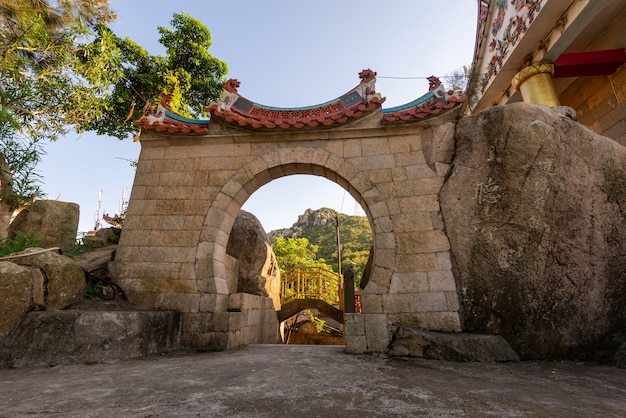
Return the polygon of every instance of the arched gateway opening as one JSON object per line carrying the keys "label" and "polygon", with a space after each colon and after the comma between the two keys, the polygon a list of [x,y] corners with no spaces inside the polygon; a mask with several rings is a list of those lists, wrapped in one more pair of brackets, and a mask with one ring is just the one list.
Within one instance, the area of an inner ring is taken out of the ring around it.
{"label": "arched gateway opening", "polygon": [[271,301],[243,293],[234,293],[228,283],[237,269],[226,251],[232,226],[244,203],[255,191],[272,180],[295,174],[322,176],[346,189],[365,211],[371,225],[374,251],[371,273],[362,295],[362,313],[344,314],[347,352],[385,352],[396,325],[407,324],[430,330],[460,331],[457,293],[450,260],[449,245],[441,217],[438,195],[450,162],[447,153],[454,130],[454,109],[465,97],[446,90],[434,81],[428,94],[407,105],[382,111],[382,98],[375,92],[373,72],[362,72],[360,84],[336,100],[308,108],[278,109],[256,104],[238,95],[236,82],[227,82],[222,102],[211,104],[211,121],[188,120],[172,113],[165,100],[155,115],[146,116],[139,122],[144,130],[140,138],[142,147],[124,226],[112,272],[132,303],[145,307],[179,310],[183,315],[181,342],[186,347],[223,350],[250,343],[276,342],[276,313]]}

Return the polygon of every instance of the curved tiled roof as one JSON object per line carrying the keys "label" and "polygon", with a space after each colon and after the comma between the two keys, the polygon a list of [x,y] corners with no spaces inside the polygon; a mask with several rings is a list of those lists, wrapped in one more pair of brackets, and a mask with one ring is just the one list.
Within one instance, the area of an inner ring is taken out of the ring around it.
{"label": "curved tiled roof", "polygon": [[459,91],[446,91],[440,80],[433,76],[428,78],[430,85],[429,92],[417,99],[404,105],[386,109],[383,109],[383,123],[400,123],[421,120],[430,116],[438,115],[447,110],[455,107],[467,100],[467,96],[463,93]]}
{"label": "curved tiled roof", "polygon": [[330,127],[348,122],[359,118],[364,114],[378,109],[385,99],[375,92],[375,77],[376,73],[370,70],[363,70],[359,75],[361,83],[343,95],[331,101],[313,106],[297,108],[279,108],[262,105],[251,101],[238,94],[239,81],[230,79],[226,84],[222,101],[213,103],[206,109],[211,112],[212,119],[218,119],[224,122],[235,126],[257,130],[290,129],[303,129],[319,127]]}
{"label": "curved tiled roof", "polygon": [[[380,108],[385,99],[375,92],[375,71],[365,70],[359,74],[361,83],[345,94],[333,100],[318,105],[298,108],[281,108],[266,106],[251,101],[238,94],[239,81],[231,79],[225,83],[222,101],[213,103],[205,108],[211,115],[212,120],[240,128],[257,131],[321,129],[335,127],[358,119]],[[430,91],[422,97],[404,105],[382,110],[383,123],[398,123],[414,121],[439,114],[445,110],[453,108],[466,100],[466,96],[458,92],[446,91],[440,81],[434,77],[430,77]],[[188,119],[172,111],[169,106],[170,97],[166,96],[155,114],[145,115],[134,124],[144,129],[170,133],[205,134],[209,129],[209,120]]]}

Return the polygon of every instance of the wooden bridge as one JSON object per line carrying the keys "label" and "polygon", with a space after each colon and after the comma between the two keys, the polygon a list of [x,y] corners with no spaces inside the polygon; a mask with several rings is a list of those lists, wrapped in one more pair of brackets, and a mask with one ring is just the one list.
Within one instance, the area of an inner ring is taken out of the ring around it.
{"label": "wooden bridge", "polygon": [[304,309],[317,309],[323,314],[343,324],[343,279],[341,275],[321,267],[297,267],[286,272],[281,275],[281,310],[276,312],[280,323]]}

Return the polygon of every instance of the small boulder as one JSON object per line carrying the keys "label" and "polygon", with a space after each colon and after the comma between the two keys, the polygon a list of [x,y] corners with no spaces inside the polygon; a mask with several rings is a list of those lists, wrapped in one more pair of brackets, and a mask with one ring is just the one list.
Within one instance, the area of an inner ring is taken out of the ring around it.
{"label": "small boulder", "polygon": [[311,322],[302,322],[298,327],[298,332],[305,334],[317,334],[318,332],[317,327]]}
{"label": "small boulder", "polygon": [[108,265],[114,258],[117,246],[108,246],[97,248],[76,256],[74,260],[80,267],[87,271],[102,270],[108,269]]}
{"label": "small boulder", "polygon": [[118,244],[121,233],[121,228],[110,227],[108,228],[103,228],[99,229],[95,232],[95,236],[103,240],[105,245]]}
{"label": "small boulder", "polygon": [[519,357],[503,337],[496,335],[486,335],[466,333],[447,333],[421,330],[410,326],[400,325],[393,336],[389,353],[393,356],[404,356],[451,361],[465,361],[489,363],[494,362],[513,362],[520,361]]}
{"label": "small boulder", "polygon": [[91,250],[91,249],[104,247],[106,244],[105,240],[95,235],[87,235],[83,237],[82,238],[82,242],[85,247]]}

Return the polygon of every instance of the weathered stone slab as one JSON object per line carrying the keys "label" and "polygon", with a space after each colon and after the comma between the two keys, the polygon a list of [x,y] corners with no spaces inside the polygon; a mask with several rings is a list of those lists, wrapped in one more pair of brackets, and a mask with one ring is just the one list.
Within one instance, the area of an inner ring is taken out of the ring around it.
{"label": "weathered stone slab", "polygon": [[387,315],[383,314],[362,314],[364,318],[366,343],[368,352],[381,353],[386,351],[389,343],[389,330],[387,324]]}
{"label": "weathered stone slab", "polygon": [[400,325],[393,336],[390,346],[389,354],[393,356],[403,356],[452,361],[469,361],[489,363],[496,362],[502,362],[519,361],[519,357],[503,337],[496,335],[487,335],[464,333],[447,333],[427,331],[412,327]]}
{"label": "weathered stone slab", "polygon": [[173,352],[179,349],[180,341],[180,314],[172,311],[158,311],[140,310],[120,301],[89,301],[67,310],[30,312],[26,314],[15,329],[9,334],[0,350],[0,367],[45,367],[59,364],[98,363],[142,357],[147,355]]}
{"label": "weathered stone slab", "polygon": [[229,295],[228,312],[217,312],[213,313],[212,330],[220,330],[219,325],[220,317],[223,317],[222,321],[224,325],[221,330],[228,333],[228,345],[226,349],[231,349],[250,344],[275,344],[280,342],[279,321],[275,310],[273,301],[268,297],[261,296],[244,293],[237,293]]}
{"label": "weathered stone slab", "polygon": [[98,269],[108,269],[109,262],[113,260],[117,246],[112,245],[91,250],[74,258],[75,262],[79,264],[79,266],[88,271],[92,271]]}

